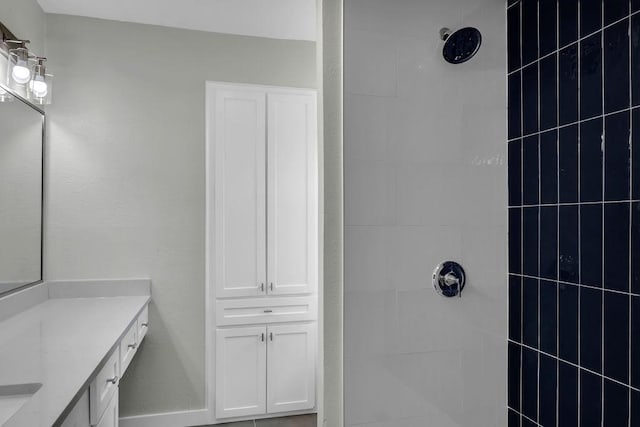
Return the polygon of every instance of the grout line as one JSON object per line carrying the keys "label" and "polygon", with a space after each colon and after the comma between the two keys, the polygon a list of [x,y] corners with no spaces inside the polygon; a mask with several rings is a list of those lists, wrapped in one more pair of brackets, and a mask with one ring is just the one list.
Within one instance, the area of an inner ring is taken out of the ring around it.
{"label": "grout line", "polygon": [[[523,410],[523,371],[524,353],[520,347],[519,380],[519,400],[518,405],[521,413]],[[524,238],[524,208],[520,212],[520,262],[519,271],[523,272],[524,264],[524,250],[523,246]],[[521,317],[520,328],[520,339],[524,340],[524,281],[521,277],[520,284],[520,313]],[[519,64],[521,68],[523,60],[523,7],[519,3],[519,41],[520,45],[519,52],[520,59]],[[524,123],[523,118],[524,114],[523,107],[524,106],[523,99],[524,94],[523,85],[523,73],[519,73],[520,85],[520,97],[519,101],[520,123],[520,133],[524,133]],[[524,162],[524,140],[520,147],[520,172],[521,176],[520,181],[520,197],[521,203],[524,203],[524,178],[523,174]]]}
{"label": "grout line", "polygon": [[[556,206],[556,272],[555,276],[556,280],[560,280],[560,208]],[[556,201],[560,201],[560,132],[558,127],[555,131],[556,135]],[[558,53],[556,57],[556,119],[555,125],[560,125],[560,86],[559,82],[560,64],[560,56]],[[559,354],[560,344],[560,287],[556,285],[556,347],[555,352]],[[559,419],[560,393],[559,360],[555,359],[556,377],[555,416],[556,424]],[[556,2],[556,51],[559,51],[560,19],[560,9],[559,2]]]}
{"label": "grout line", "polygon": [[[601,296],[601,372],[605,374],[605,300],[606,294],[604,293],[605,285],[605,211],[606,213],[604,202],[601,209],[601,215],[602,219],[601,226],[601,252],[602,256],[601,263],[601,282],[603,290]],[[602,153],[602,167],[601,171],[602,177],[602,200],[605,201],[606,185],[606,130],[607,120],[603,115],[602,121],[602,143],[601,147]],[[603,114],[605,113],[605,87],[606,73],[605,64],[607,52],[606,51],[604,31],[602,31],[601,40],[602,51],[601,55],[602,97],[601,101]],[[603,375],[601,379],[601,388],[600,392],[601,406],[601,421],[602,427],[604,427],[604,412],[605,404],[604,395],[605,381]],[[604,25],[604,19],[605,11],[603,0],[602,5],[601,20],[601,25]]]}
{"label": "grout line", "polygon": [[[577,125],[594,120],[601,119],[618,114],[626,112],[631,112],[634,110],[640,109],[640,105],[635,105],[618,110],[606,113],[601,114],[583,119],[579,119],[575,121],[565,124],[560,125],[542,130],[540,130],[537,132],[526,134],[516,137],[507,140],[507,144],[508,143],[534,136],[556,130],[557,131],[561,129],[566,128]],[[603,85],[604,83],[604,77],[603,79]],[[603,112],[604,110],[604,104],[603,106]],[[604,100],[604,94],[603,97]]]}
{"label": "grout line", "polygon": [[[628,70],[629,86],[628,84],[629,105],[633,105],[632,75],[633,71],[632,66],[632,17],[629,16],[627,25],[628,31]],[[628,353],[628,384],[632,385],[632,304],[632,298],[628,297]],[[629,161],[630,165],[629,172],[629,197],[631,200],[633,193],[633,169],[632,165],[633,161],[633,113],[629,113]],[[632,235],[632,203],[629,203],[629,257],[628,288],[630,294],[632,290]],[[631,427],[632,392],[628,392],[628,427]],[[632,0],[629,0],[629,11],[632,11]]]}
{"label": "grout line", "polygon": [[[541,273],[541,209],[537,208],[537,265],[537,271],[538,277]],[[537,183],[538,201],[540,204],[542,195],[541,186],[541,137],[538,133],[537,142]],[[536,420],[540,421],[540,354],[537,352],[536,371]],[[540,319],[541,307],[541,282],[538,278],[536,281],[537,291],[537,347],[541,348],[541,339],[540,335],[541,327]],[[541,92],[540,69],[540,62],[537,65],[537,123],[536,127],[539,133],[541,126]],[[537,9],[536,11],[537,27],[537,52],[536,56],[540,57],[540,3],[536,2]]]}
{"label": "grout line", "polygon": [[[507,73],[507,75],[510,75],[522,70],[522,69],[527,67],[554,54],[557,54],[561,51],[588,38],[596,34],[620,23],[636,15],[640,14],[640,10],[630,13],[619,19],[611,23],[602,26],[597,30],[581,37],[580,36],[575,40],[571,42],[561,46],[559,46],[559,30],[557,33],[558,45],[558,49],[551,52],[540,57],[533,61],[529,62],[525,64],[521,62],[521,66]],[[578,27],[580,26],[579,12],[578,14]],[[580,29],[578,28],[578,35]],[[559,21],[559,16],[557,18]],[[513,7],[514,5],[510,6]]]}
{"label": "grout line", "polygon": [[615,379],[607,376],[603,373],[599,373],[573,362],[563,359],[557,355],[551,354],[539,349],[532,347],[521,342],[519,342],[509,339],[506,341],[520,346],[524,349],[535,351],[541,354],[559,361],[581,370],[585,371],[598,376],[622,386],[631,390],[640,392],[640,389],[630,384],[625,384],[625,383]]}
{"label": "grout line", "polygon": [[532,276],[523,274],[509,272],[508,275],[526,278],[546,281],[549,282],[554,282],[558,284],[588,288],[586,289],[600,290],[612,293],[619,294],[631,297],[640,297],[640,294],[629,292],[621,291],[613,289],[603,288],[603,287],[584,284],[574,283],[552,278]]}
{"label": "grout line", "polygon": [[524,208],[544,207],[567,206],[593,205],[608,204],[636,203],[640,202],[640,199],[634,199],[630,200],[610,200],[596,201],[574,202],[546,203],[542,204],[532,204],[513,206],[508,206],[509,209]]}

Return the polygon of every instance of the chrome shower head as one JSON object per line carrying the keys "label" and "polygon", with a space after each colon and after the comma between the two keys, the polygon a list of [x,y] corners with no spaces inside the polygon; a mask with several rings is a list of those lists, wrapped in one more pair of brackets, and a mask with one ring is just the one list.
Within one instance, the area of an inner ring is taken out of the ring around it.
{"label": "chrome shower head", "polygon": [[443,49],[443,56],[446,61],[452,64],[458,64],[463,63],[471,59],[478,51],[482,42],[482,36],[478,29],[471,27],[466,27],[453,32],[447,28],[440,29],[440,37],[445,43]]}

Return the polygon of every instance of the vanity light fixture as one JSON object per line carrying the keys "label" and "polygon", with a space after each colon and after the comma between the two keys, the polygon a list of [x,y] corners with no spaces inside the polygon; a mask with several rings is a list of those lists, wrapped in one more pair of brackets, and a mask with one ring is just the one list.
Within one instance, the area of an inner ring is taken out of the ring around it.
{"label": "vanity light fixture", "polygon": [[14,44],[18,45],[17,47],[9,50],[7,74],[7,83],[11,86],[20,85],[24,85],[30,81],[31,77],[31,73],[30,56],[28,48],[25,46],[30,42],[27,40],[4,40],[8,44]]}
{"label": "vanity light fixture", "polygon": [[7,62],[5,87],[0,87],[0,102],[9,102],[16,96],[24,98],[35,104],[44,105],[51,103],[52,83],[53,76],[46,73],[46,58],[37,56],[30,52],[27,46],[31,41],[18,38],[5,26],[0,21],[0,55],[4,56]]}
{"label": "vanity light fixture", "polygon": [[33,67],[31,79],[29,83],[28,98],[33,102],[40,105],[50,104],[51,100],[51,96],[52,77],[50,74],[46,74],[46,65],[45,67],[46,58],[42,57],[35,57],[36,63]]}

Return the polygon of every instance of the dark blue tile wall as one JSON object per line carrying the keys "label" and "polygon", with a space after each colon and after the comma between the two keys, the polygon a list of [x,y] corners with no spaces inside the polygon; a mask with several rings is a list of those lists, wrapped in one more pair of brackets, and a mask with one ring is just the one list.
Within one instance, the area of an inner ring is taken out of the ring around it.
{"label": "dark blue tile wall", "polygon": [[508,426],[575,427],[579,426],[640,427],[640,0],[507,0],[508,99],[509,269]]}

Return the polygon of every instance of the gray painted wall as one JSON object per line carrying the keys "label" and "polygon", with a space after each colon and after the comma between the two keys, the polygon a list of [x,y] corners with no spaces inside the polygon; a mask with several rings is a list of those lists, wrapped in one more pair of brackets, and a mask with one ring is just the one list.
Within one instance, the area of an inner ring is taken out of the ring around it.
{"label": "gray painted wall", "polygon": [[0,3],[0,21],[15,34],[18,38],[31,40],[30,49],[36,53],[41,55],[45,53],[45,15],[37,0],[2,0]]}
{"label": "gray painted wall", "polygon": [[122,416],[195,409],[204,407],[205,367],[205,156],[205,81],[212,80],[314,88],[316,84],[316,43],[234,36],[59,15],[48,15],[46,36],[51,71],[56,74],[53,105],[49,108],[49,157],[47,243],[45,259],[48,279],[147,277],[153,278],[153,301],[150,312],[152,329],[121,385],[121,412]]}

